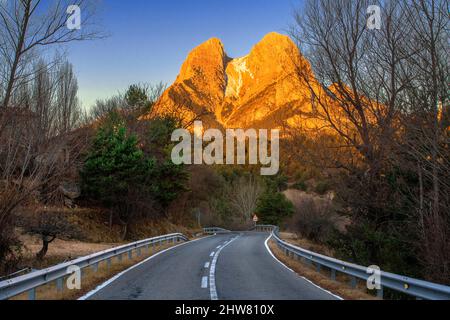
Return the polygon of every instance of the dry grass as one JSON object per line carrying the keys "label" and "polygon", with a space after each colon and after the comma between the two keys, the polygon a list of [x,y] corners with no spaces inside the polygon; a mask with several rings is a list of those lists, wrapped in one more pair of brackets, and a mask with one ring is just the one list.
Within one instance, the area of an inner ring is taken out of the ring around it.
{"label": "dry grass", "polygon": [[[144,260],[155,254],[172,246],[167,244],[153,249],[149,252],[143,248],[139,257],[134,250],[132,260],[128,259],[128,255],[124,254],[121,262],[117,257],[112,259],[112,262],[109,268],[106,261],[100,262],[96,273],[91,267],[83,269],[81,290],[69,290],[66,288],[62,292],[58,292],[55,281],[40,287],[36,288],[36,300],[75,300],[84,295],[115,275]],[[12,300],[28,300],[28,293],[24,293],[11,299]],[[68,278],[64,278],[64,285],[67,279]]]}
{"label": "dry grass", "polygon": [[297,235],[293,233],[281,232],[280,235],[281,239],[295,245],[307,250],[311,251],[331,257],[334,257],[334,251],[330,248],[324,245],[313,242],[307,239],[298,237]]}
{"label": "dry grass", "polygon": [[342,274],[336,274],[336,281],[331,280],[330,273],[325,270],[319,272],[311,266],[300,261],[287,256],[278,247],[272,240],[269,244],[271,250],[277,258],[301,276],[311,281],[317,285],[347,300],[377,300],[377,298],[367,293],[366,292],[366,288],[363,283],[358,282],[357,288],[353,289],[349,286],[350,278]]}

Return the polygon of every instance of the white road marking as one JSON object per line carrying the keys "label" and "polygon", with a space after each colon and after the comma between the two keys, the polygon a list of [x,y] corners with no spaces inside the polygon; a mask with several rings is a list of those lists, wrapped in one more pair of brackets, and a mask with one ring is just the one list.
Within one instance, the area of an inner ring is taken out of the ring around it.
{"label": "white road marking", "polygon": [[213,257],[215,254],[214,250],[210,255],[210,257]]}
{"label": "white road marking", "polygon": [[153,259],[162,254],[172,250],[176,248],[202,240],[203,240],[208,238],[212,236],[209,236],[205,237],[194,240],[187,242],[182,243],[176,246],[174,246],[164,250],[157,253],[137,264],[131,267],[126,270],[121,272],[115,276],[103,283],[93,290],[89,292],[85,295],[79,298],[78,300],[86,300],[88,299],[99,291],[106,287],[126,273],[139,266]]}
{"label": "white road marking", "polygon": [[210,270],[209,280],[210,294],[211,300],[215,300],[214,301],[218,300],[218,296],[216,287],[215,274],[216,266],[218,258],[222,250],[234,241],[240,237],[240,236],[241,235],[237,236],[231,240],[225,245],[215,253],[214,257],[211,263]]}
{"label": "white road marking", "polygon": [[208,269],[210,265],[210,262],[206,262],[204,266],[205,269]]}
{"label": "white road marking", "polygon": [[219,249],[223,246],[217,246],[216,249]]}
{"label": "white road marking", "polygon": [[269,240],[271,239],[273,235],[272,234],[266,239],[265,244],[265,246],[270,255],[279,263],[288,270],[294,273],[304,280],[308,282],[314,286],[331,295],[340,300],[344,300],[343,298],[337,295],[336,295],[329,291],[322,288],[306,278],[297,274],[296,272],[287,266],[281,261],[276,257],[270,249],[268,245]]}
{"label": "white road marking", "polygon": [[205,275],[202,279],[201,287],[202,289],[206,289],[208,286],[208,277],[206,276]]}

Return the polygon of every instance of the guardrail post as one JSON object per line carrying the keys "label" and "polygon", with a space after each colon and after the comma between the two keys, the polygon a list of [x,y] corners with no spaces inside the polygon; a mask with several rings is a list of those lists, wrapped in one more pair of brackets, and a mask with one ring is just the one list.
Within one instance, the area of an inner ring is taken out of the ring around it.
{"label": "guardrail post", "polygon": [[95,273],[99,271],[98,270],[99,265],[100,264],[96,263],[92,265],[92,269]]}
{"label": "guardrail post", "polygon": [[318,262],[316,266],[317,272],[321,272],[321,266]]}
{"label": "guardrail post", "polygon": [[63,291],[63,278],[60,278],[56,280],[56,284],[57,292],[60,293]]}
{"label": "guardrail post", "polygon": [[331,272],[331,279],[334,281],[336,281],[336,270],[332,269]]}
{"label": "guardrail post", "polygon": [[131,260],[133,256],[132,250],[129,250],[128,252],[128,256],[129,260]]}
{"label": "guardrail post", "polygon": [[377,297],[381,299],[385,298],[384,297],[384,289],[382,285],[378,291],[377,289]]}
{"label": "guardrail post", "polygon": [[356,277],[352,276],[351,277],[350,284],[353,289],[355,289],[357,286],[357,281]]}
{"label": "guardrail post", "polygon": [[141,248],[138,248],[137,251],[137,256],[140,257],[141,255]]}
{"label": "guardrail post", "polygon": [[107,267],[110,268],[112,263],[111,258],[109,258],[105,261],[107,261]]}
{"label": "guardrail post", "polygon": [[28,292],[28,300],[36,300],[36,288],[34,288],[30,290]]}
{"label": "guardrail post", "polygon": [[117,257],[119,262],[122,262],[123,259],[122,254],[119,254]]}

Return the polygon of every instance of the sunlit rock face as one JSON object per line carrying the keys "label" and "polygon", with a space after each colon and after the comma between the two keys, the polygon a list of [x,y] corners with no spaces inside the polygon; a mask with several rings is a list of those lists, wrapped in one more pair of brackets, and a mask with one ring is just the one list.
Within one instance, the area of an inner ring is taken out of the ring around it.
{"label": "sunlit rock face", "polygon": [[247,56],[233,59],[228,57],[220,40],[214,38],[207,41],[196,48],[188,55],[175,82],[168,88],[154,108],[153,115],[175,114],[187,119],[201,118],[208,126],[217,126],[227,128],[274,128],[289,125],[309,126],[307,118],[303,116],[313,112],[313,107],[310,88],[303,82],[300,73],[312,75],[309,64],[303,57],[294,42],[287,36],[276,33],[270,33],[263,38],[251,51]]}

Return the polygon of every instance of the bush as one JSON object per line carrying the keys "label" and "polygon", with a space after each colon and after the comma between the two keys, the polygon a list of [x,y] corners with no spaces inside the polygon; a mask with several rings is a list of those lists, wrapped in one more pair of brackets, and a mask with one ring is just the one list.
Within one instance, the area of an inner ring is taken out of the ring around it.
{"label": "bush", "polygon": [[292,203],[286,198],[284,194],[275,192],[268,191],[261,196],[258,202],[256,213],[260,219],[262,224],[276,225],[280,225],[282,221],[286,218],[290,217],[294,212],[294,207]]}
{"label": "bush", "polygon": [[316,186],[314,191],[320,195],[325,195],[330,189],[330,187],[328,183],[323,181],[320,181]]}
{"label": "bush", "polygon": [[330,239],[334,232],[337,220],[337,216],[334,212],[333,209],[329,203],[317,202],[312,199],[306,199],[297,205],[296,214],[294,219],[295,230],[299,232],[301,236],[318,243],[324,244]]}
{"label": "bush", "polygon": [[301,181],[297,182],[293,185],[293,188],[301,191],[307,191],[308,189],[308,187],[305,182]]}

